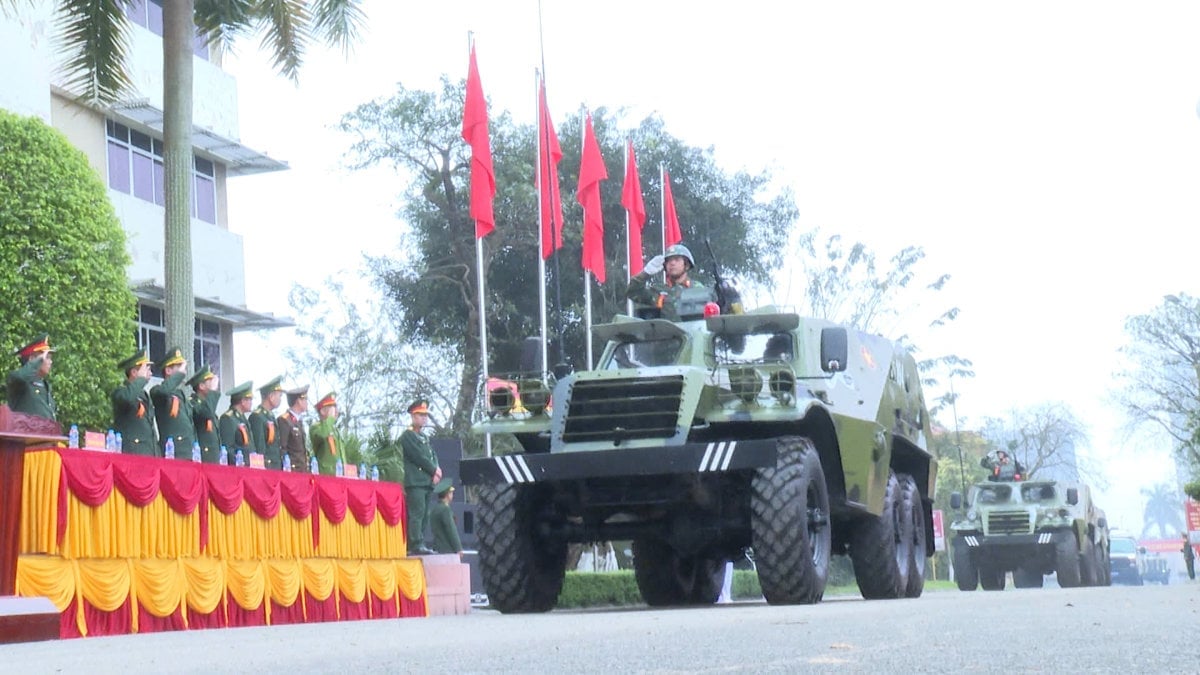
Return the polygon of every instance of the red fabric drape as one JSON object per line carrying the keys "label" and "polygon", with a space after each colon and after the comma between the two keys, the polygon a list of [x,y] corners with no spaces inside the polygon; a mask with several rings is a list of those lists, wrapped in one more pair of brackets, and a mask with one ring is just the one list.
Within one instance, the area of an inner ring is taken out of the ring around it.
{"label": "red fabric drape", "polygon": [[318,600],[306,591],[304,595],[305,609],[309,623],[313,623],[337,620],[337,611],[336,607],[337,593],[331,593],[327,599],[323,600]]}
{"label": "red fabric drape", "polygon": [[424,594],[416,599],[409,599],[401,593],[400,602],[400,615],[402,618],[419,617],[424,617],[427,615],[426,610],[426,598]]}
{"label": "red fabric drape", "polygon": [[289,606],[283,606],[271,600],[271,625],[300,624],[305,623],[303,601],[303,597],[298,597],[296,602]]}
{"label": "red fabric drape", "polygon": [[260,604],[258,608],[251,610],[240,607],[230,592],[226,594],[227,607],[227,627],[262,626],[267,625],[265,605]]}
{"label": "red fabric drape", "polygon": [[218,606],[215,611],[209,614],[201,614],[189,607],[188,610],[188,623],[189,629],[211,629],[222,628],[226,626],[223,607]]}
{"label": "red fabric drape", "polygon": [[131,599],[127,598],[124,604],[116,610],[110,612],[99,610],[84,599],[84,614],[89,637],[94,637],[112,635],[124,635],[132,632],[132,622]]}
{"label": "red fabric drape", "polygon": [[399,614],[395,597],[388,600],[382,600],[372,593],[368,592],[367,597],[370,603],[370,612],[371,618],[377,619],[386,618],[398,618]]}
{"label": "red fabric drape", "polygon": [[150,612],[139,601],[138,606],[138,633],[147,633],[182,630],[186,628],[183,619],[182,608],[178,609],[169,617],[158,617]]}
{"label": "red fabric drape", "polygon": [[340,612],[340,620],[344,621],[365,620],[370,618],[369,608],[370,604],[370,595],[369,591],[362,601],[358,602],[353,602],[343,597],[339,600]]}

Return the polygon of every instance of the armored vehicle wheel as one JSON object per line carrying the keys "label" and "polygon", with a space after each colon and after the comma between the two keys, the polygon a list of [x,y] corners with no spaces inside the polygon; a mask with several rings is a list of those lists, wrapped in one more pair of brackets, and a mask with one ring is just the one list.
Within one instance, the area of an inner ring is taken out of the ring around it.
{"label": "armored vehicle wheel", "polygon": [[639,539],[632,542],[634,562],[635,579],[645,602],[651,606],[712,604],[718,599],[723,582],[724,566],[722,562],[697,556],[680,556],[669,544],[653,539]]}
{"label": "armored vehicle wheel", "polygon": [[904,515],[900,483],[893,472],[888,479],[883,511],[878,517],[868,516],[856,523],[850,537],[850,553],[857,582],[863,597],[867,599],[887,599],[903,597],[908,584],[909,568],[912,557],[912,536],[906,529],[911,526],[911,519]]}
{"label": "armored vehicle wheel", "polygon": [[988,565],[980,567],[979,572],[980,586],[987,591],[999,591],[1004,590],[1006,583],[1006,570]]}
{"label": "armored vehicle wheel", "polygon": [[778,456],[776,468],[757,470],[751,485],[751,520],[752,544],[759,581],[765,598],[770,604],[809,604],[818,602],[823,598],[832,548],[828,490],[820,461],[812,441],[801,437],[786,437],[778,440]]}
{"label": "armored vehicle wheel", "polygon": [[1097,558],[1099,567],[1100,575],[1099,585],[1104,586],[1111,586],[1112,582],[1111,573],[1111,564],[1105,547],[1098,543],[1095,548],[1095,554]]}
{"label": "armored vehicle wheel", "polygon": [[1014,587],[1019,588],[1042,588],[1044,584],[1044,576],[1040,570],[1028,568],[1023,566],[1016,569],[1013,574]]}
{"label": "armored vehicle wheel", "polygon": [[1100,571],[1096,560],[1094,547],[1089,547],[1086,552],[1080,555],[1081,585],[1086,586],[1095,586],[1100,585]]}
{"label": "armored vehicle wheel", "polygon": [[1081,568],[1075,540],[1071,538],[1057,543],[1055,554],[1055,569],[1059,586],[1065,588],[1077,587],[1081,585]]}
{"label": "armored vehicle wheel", "polygon": [[952,556],[956,583],[960,591],[975,591],[978,585],[979,577],[978,569],[972,560],[968,549],[964,546],[954,546]]}
{"label": "armored vehicle wheel", "polygon": [[565,542],[551,542],[540,539],[533,521],[537,503],[534,491],[514,485],[480,488],[479,493],[477,536],[482,579],[490,605],[504,613],[547,612],[555,606],[564,579],[567,549]]}
{"label": "armored vehicle wheel", "polygon": [[911,535],[911,557],[908,577],[904,597],[916,598],[921,596],[925,582],[927,534],[924,508],[916,481],[912,476],[905,474],[898,475],[901,488],[903,513],[908,517],[910,523],[908,529]]}

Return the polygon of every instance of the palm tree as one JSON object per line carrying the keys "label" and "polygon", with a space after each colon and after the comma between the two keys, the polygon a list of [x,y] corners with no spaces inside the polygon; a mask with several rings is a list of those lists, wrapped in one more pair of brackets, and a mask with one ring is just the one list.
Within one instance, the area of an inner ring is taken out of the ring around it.
{"label": "palm tree", "polygon": [[[197,29],[209,44],[228,50],[236,39],[251,34],[262,34],[262,45],[272,52],[275,67],[288,78],[296,79],[306,46],[316,39],[348,49],[358,34],[364,18],[357,0],[163,0],[163,111],[165,207],[165,304],[167,345],[191,345],[194,328],[190,209],[192,181],[193,38]],[[55,0],[66,57],[67,87],[91,104],[111,104],[133,93],[126,60],[130,24],[124,12],[128,0]],[[40,0],[0,0],[0,11],[11,11],[24,4],[35,5]]]}
{"label": "palm tree", "polygon": [[1146,499],[1144,510],[1144,522],[1143,537],[1149,536],[1150,532],[1156,524],[1159,531],[1159,538],[1172,538],[1176,533],[1184,530],[1182,517],[1183,507],[1177,491],[1168,484],[1161,483],[1151,489],[1141,488],[1141,493]]}

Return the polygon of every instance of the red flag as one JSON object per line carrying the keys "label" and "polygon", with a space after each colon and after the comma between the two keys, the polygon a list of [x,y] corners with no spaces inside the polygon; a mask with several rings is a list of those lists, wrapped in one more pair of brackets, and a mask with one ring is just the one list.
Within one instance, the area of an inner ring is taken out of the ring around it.
{"label": "red flag", "polygon": [[592,272],[598,282],[604,283],[606,279],[603,239],[604,234],[600,194],[600,181],[607,179],[607,172],[593,128],[592,118],[589,112],[586,120],[579,176],[577,199],[584,211],[582,260],[583,268]]}
{"label": "red flag", "polygon": [[562,247],[563,218],[557,166],[563,156],[548,109],[544,81],[540,83],[539,100],[539,120],[538,131],[539,165],[536,183],[540,198],[542,257],[549,258],[552,253]]}
{"label": "red flag", "polygon": [[633,276],[642,271],[643,266],[642,255],[642,231],[646,218],[645,208],[632,141],[627,142],[627,155],[624,182],[622,193],[622,205],[627,211],[629,215],[628,230],[628,246],[629,276]]}
{"label": "red flag", "polygon": [[472,147],[472,159],[470,169],[470,214],[475,223],[475,236],[480,239],[494,231],[493,200],[496,192],[495,177],[490,146],[486,102],[479,77],[474,46],[471,47],[462,128],[462,138]]}
{"label": "red flag", "polygon": [[663,174],[664,228],[664,249],[682,241],[682,236],[671,189],[669,173],[664,169]]}

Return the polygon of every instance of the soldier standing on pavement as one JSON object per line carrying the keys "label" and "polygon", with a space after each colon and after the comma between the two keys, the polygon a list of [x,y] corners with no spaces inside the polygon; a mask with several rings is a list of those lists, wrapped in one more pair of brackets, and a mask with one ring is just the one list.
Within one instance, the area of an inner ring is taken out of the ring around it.
{"label": "soldier standing on pavement", "polygon": [[51,383],[48,378],[52,366],[54,350],[49,345],[47,335],[43,334],[15,352],[21,366],[7,376],[7,400],[9,408],[14,411],[54,420],[56,419],[56,406],[52,393]]}
{"label": "soldier standing on pavement", "polygon": [[282,469],[281,442],[277,428],[276,419],[273,411],[278,408],[283,394],[280,377],[275,377],[259,388],[261,398],[260,405],[249,415],[249,422],[254,448],[264,456],[265,468],[278,470]]}
{"label": "soldier standing on pavement", "polygon": [[219,417],[216,412],[221,395],[219,388],[219,378],[214,374],[209,366],[205,365],[187,382],[193,389],[191,400],[192,416],[196,440],[199,444],[201,453],[201,463],[218,464],[221,444],[219,430]]}
{"label": "soldier standing on pavement", "polygon": [[289,408],[277,420],[277,427],[281,445],[281,456],[287,456],[291,472],[309,473],[309,456],[306,441],[306,436],[302,419],[308,408],[307,396],[308,386],[285,391]]}
{"label": "soldier standing on pavement", "polygon": [[237,452],[241,450],[245,466],[249,464],[249,453],[254,449],[246,415],[250,410],[253,402],[252,395],[253,383],[248,381],[225,393],[230,397],[230,406],[221,416],[219,425],[221,442],[226,448],[227,454],[226,460],[228,465],[234,465]]}
{"label": "soldier standing on pavement", "polygon": [[172,439],[176,459],[191,461],[190,453],[195,437],[189,397],[184,388],[185,384],[187,363],[180,348],[176,347],[167,352],[162,364],[163,381],[152,388],[150,392],[159,433],[160,457],[165,456],[164,449],[168,439]]}
{"label": "soldier standing on pavement", "polygon": [[408,553],[419,555],[434,553],[425,543],[424,534],[429,524],[429,500],[433,485],[442,479],[442,474],[437,458],[428,439],[422,432],[428,421],[428,403],[424,400],[417,400],[407,408],[411,418],[411,427],[403,432],[400,439],[404,461],[404,485],[408,518]]}
{"label": "soldier standing on pavement", "polygon": [[313,454],[318,463],[318,472],[322,475],[332,476],[336,474],[336,466],[342,447],[340,435],[336,427],[337,412],[337,405],[334,393],[329,393],[317,402],[316,406],[319,422],[311,427],[310,433],[312,444]]}
{"label": "soldier standing on pavement", "polygon": [[153,404],[146,386],[151,375],[152,364],[147,350],[143,349],[118,364],[125,375],[125,382],[114,390],[111,395],[113,411],[113,430],[123,436],[122,453],[144,456],[157,457],[159,453],[155,428]]}

